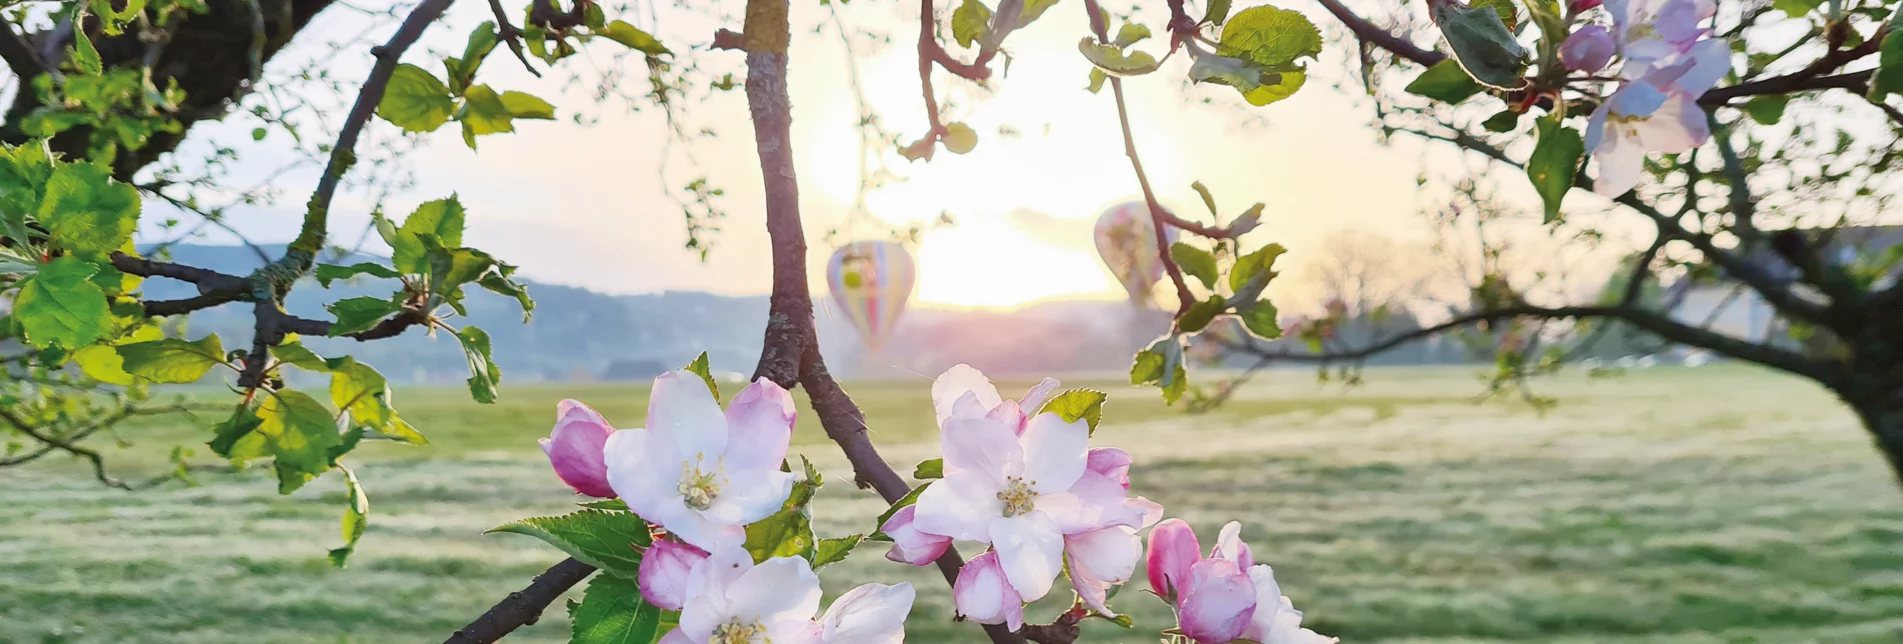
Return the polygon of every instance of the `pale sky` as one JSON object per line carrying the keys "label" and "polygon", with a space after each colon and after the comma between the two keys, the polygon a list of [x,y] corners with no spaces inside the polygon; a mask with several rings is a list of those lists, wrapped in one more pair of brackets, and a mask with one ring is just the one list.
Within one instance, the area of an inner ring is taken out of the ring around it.
{"label": "pale sky", "polygon": [[[743,92],[736,90],[688,107],[690,127],[713,126],[720,136],[692,144],[705,172],[724,190],[728,216],[707,263],[685,249],[682,212],[665,194],[693,178],[677,149],[667,185],[656,176],[665,137],[659,110],[630,113],[618,102],[596,103],[590,89],[609,59],[605,52],[567,61],[546,79],[530,78],[504,48],[497,48],[477,79],[499,88],[530,91],[554,102],[563,121],[517,121],[518,133],[482,137],[480,153],[465,148],[453,123],[426,137],[426,146],[409,156],[418,184],[387,203],[396,216],[424,201],[457,192],[470,211],[466,244],[489,251],[535,280],[622,294],[684,289],[754,295],[768,290],[769,265],[758,167]],[[1111,94],[1085,92],[1089,66],[1075,47],[1088,30],[1079,1],[1069,0],[1009,39],[1010,69],[988,92],[940,72],[937,95],[981,134],[978,149],[966,156],[941,152],[930,162],[909,163],[889,151],[887,164],[907,178],[867,195],[870,213],[896,227],[949,212],[958,225],[930,231],[917,251],[920,277],[915,302],[938,306],[1006,306],[1053,298],[1119,298],[1120,290],[1096,256],[1089,230],[1102,209],[1140,194],[1122,146]],[[1182,60],[1172,60],[1161,72],[1127,81],[1138,147],[1160,197],[1183,216],[1208,216],[1189,184],[1199,179],[1213,190],[1227,218],[1258,201],[1267,202],[1263,224],[1247,243],[1282,242],[1292,264],[1331,231],[1365,228],[1417,243],[1430,231],[1415,182],[1421,171],[1444,172],[1451,156],[1402,139],[1389,147],[1377,143],[1370,109],[1329,84],[1342,74],[1352,46],[1332,39],[1308,86],[1291,99],[1265,108],[1250,107],[1229,87],[1185,87]],[[857,188],[859,141],[843,46],[824,8],[813,2],[795,3],[790,87],[794,106],[794,148],[817,291],[822,291],[827,229],[840,226],[847,237],[880,235],[876,225],[851,225],[845,217]],[[925,119],[916,70],[916,3],[854,2],[842,14],[849,25],[890,34],[892,44],[860,49],[860,70],[868,96],[889,129],[910,140],[923,131]],[[705,51],[715,26],[738,28],[739,22],[663,9],[656,35],[715,74],[744,75],[742,53]],[[288,240],[317,171],[311,168],[279,178],[284,193],[275,209],[233,214],[233,224],[260,241]],[[236,117],[194,131],[195,141],[212,138],[253,155],[239,173],[262,171],[289,140],[279,132],[254,145],[248,134],[256,122]],[[468,29],[489,17],[485,3],[463,2],[423,42],[440,53],[459,54]],[[285,56],[310,57],[320,42],[362,29],[358,16],[326,14]],[[359,194],[341,196],[332,216],[335,236],[354,241],[371,205]],[[334,66],[335,73],[361,75],[368,65],[367,48],[356,47]],[[1304,1],[1284,5],[1303,11],[1328,33],[1336,26],[1321,8]],[[420,46],[403,59],[440,73],[440,63]],[[1517,174],[1500,182],[1515,200],[1531,194]],[[1161,34],[1160,2],[1141,18]],[[590,127],[565,120],[576,111],[601,118]],[[574,89],[562,89],[571,71],[584,79]],[[646,73],[638,59],[629,59],[626,74]],[[998,126],[1014,127],[1019,137],[999,136]],[[1156,39],[1139,46],[1160,54]],[[635,23],[652,26],[644,8]]]}

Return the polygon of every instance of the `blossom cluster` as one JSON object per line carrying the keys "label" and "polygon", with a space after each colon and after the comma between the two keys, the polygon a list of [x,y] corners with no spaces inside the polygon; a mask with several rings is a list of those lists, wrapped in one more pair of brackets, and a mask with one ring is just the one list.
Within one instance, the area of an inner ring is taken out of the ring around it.
{"label": "blossom cluster", "polygon": [[[955,541],[975,542],[984,550],[964,564],[953,585],[954,603],[960,618],[1017,629],[1025,624],[1024,606],[1047,595],[1064,573],[1077,597],[1075,614],[1117,619],[1107,601],[1146,558],[1150,589],[1176,609],[1179,625],[1168,632],[1202,644],[1226,644],[1240,639],[1268,644],[1313,644],[1336,641],[1300,627],[1301,615],[1282,594],[1269,566],[1256,564],[1236,522],[1225,525],[1214,549],[1204,557],[1187,522],[1164,520],[1161,505],[1130,495],[1132,456],[1122,449],[1089,446],[1104,396],[1084,389],[1059,392],[1060,382],[1047,378],[1016,400],[1006,400],[979,370],[958,364],[933,382],[932,395],[942,457],[934,475],[891,511],[877,537],[892,542],[888,560],[923,566],[943,557]],[[748,543],[748,526],[785,510],[797,481],[784,464],[797,413],[789,393],[766,379],[748,385],[723,411],[709,382],[693,372],[676,370],[655,380],[645,428],[616,430],[598,413],[578,401],[561,401],[551,436],[540,443],[560,479],[582,495],[619,498],[631,512],[658,530],[640,558],[637,586],[645,603],[679,613],[678,626],[659,640],[664,644],[814,643],[859,644],[901,642],[915,593],[909,585],[865,584],[838,598],[824,613],[812,556],[763,556]],[[1142,534],[1150,529],[1147,556]]]}

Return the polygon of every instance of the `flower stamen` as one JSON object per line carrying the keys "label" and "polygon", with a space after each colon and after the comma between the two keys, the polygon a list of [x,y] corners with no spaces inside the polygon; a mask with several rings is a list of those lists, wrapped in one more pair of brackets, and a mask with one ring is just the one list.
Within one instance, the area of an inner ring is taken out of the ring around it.
{"label": "flower stamen", "polygon": [[756,620],[750,624],[742,624],[737,618],[730,622],[716,627],[709,640],[709,644],[753,644],[757,638],[764,640],[768,630],[760,621]]}
{"label": "flower stamen", "polygon": [[721,487],[719,480],[720,468],[704,472],[694,462],[683,463],[683,473],[677,489],[689,507],[698,510],[706,510],[720,493]]}
{"label": "flower stamen", "polygon": [[1007,484],[1005,489],[997,494],[996,498],[1004,502],[1003,516],[1008,518],[1022,515],[1031,512],[1035,507],[1036,492],[1032,491],[1029,484],[1019,477],[1007,477]]}

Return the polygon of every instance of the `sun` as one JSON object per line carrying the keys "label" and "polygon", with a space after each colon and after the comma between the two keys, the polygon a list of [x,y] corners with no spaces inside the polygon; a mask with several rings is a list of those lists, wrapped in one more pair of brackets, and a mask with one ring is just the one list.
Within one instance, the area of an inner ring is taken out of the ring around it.
{"label": "sun", "polygon": [[984,219],[926,233],[918,252],[919,274],[915,299],[921,304],[967,308],[1014,308],[1040,301],[1056,299],[1105,299],[1116,293],[1116,286],[1091,251],[1047,244],[998,219]]}

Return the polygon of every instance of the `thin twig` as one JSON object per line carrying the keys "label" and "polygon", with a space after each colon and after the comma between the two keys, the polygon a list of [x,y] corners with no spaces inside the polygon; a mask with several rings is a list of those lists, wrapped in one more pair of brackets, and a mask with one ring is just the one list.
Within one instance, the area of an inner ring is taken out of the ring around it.
{"label": "thin twig", "polygon": [[531,74],[539,78],[542,74],[535,67],[528,58],[521,40],[523,32],[510,21],[504,8],[499,0],[489,0],[489,4],[496,20],[499,38],[506,43],[514,55]]}

